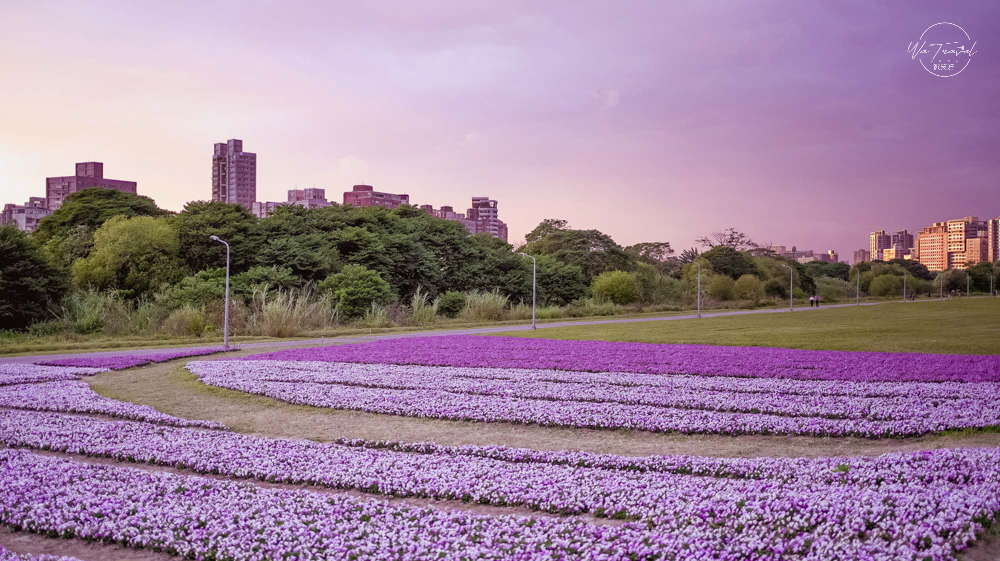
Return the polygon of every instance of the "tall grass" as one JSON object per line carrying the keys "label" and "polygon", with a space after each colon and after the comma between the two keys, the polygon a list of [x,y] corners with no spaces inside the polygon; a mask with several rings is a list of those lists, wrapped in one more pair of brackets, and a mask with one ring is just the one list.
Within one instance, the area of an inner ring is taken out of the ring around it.
{"label": "tall grass", "polygon": [[493,291],[487,292],[474,291],[467,294],[466,301],[466,305],[461,314],[463,318],[468,321],[497,321],[505,319],[505,310],[509,300],[508,296],[501,294],[498,290],[494,289]]}
{"label": "tall grass", "polygon": [[306,331],[335,326],[337,316],[327,299],[317,297],[311,287],[285,290],[269,290],[266,284],[253,288],[250,298],[246,330],[247,334],[275,337],[290,337]]}
{"label": "tall grass", "polygon": [[438,311],[438,300],[431,303],[427,294],[419,286],[411,299],[411,316],[410,320],[411,324],[416,326],[431,325],[435,322]]}

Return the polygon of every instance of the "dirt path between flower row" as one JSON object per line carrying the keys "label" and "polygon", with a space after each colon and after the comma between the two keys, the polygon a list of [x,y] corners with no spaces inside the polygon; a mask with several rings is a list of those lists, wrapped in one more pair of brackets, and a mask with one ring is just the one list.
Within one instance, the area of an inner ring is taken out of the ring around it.
{"label": "dirt path between flower row", "polygon": [[[103,373],[86,379],[93,389],[104,396],[151,406],[164,413],[188,419],[214,420],[238,432],[263,436],[308,439],[322,442],[342,438],[415,442],[433,442],[444,445],[502,445],[543,450],[575,450],[636,456],[683,454],[724,457],[809,457],[851,455],[878,455],[889,452],[964,447],[1000,447],[1000,433],[973,431],[900,439],[878,439],[755,435],[750,436],[692,435],[625,430],[603,430],[551,427],[505,423],[484,423],[405,417],[289,404],[275,399],[205,385],[183,368],[184,360],[121,371]],[[226,359],[258,353],[258,349],[226,355]]]}

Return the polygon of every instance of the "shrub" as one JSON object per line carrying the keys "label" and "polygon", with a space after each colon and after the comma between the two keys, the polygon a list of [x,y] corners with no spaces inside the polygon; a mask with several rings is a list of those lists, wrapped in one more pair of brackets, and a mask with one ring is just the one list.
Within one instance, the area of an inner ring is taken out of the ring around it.
{"label": "shrub", "polygon": [[852,299],[856,297],[857,289],[855,285],[839,278],[823,277],[816,279],[817,291],[824,302],[833,302],[846,299]]}
{"label": "shrub", "polygon": [[868,295],[875,297],[887,297],[902,296],[903,280],[902,276],[898,276],[891,274],[882,274],[872,279],[869,286]]}
{"label": "shrub", "polygon": [[738,279],[734,284],[733,289],[733,294],[736,299],[749,301],[757,305],[765,294],[764,283],[754,275],[745,274]]}
{"label": "shrub", "polygon": [[787,284],[776,278],[772,278],[765,283],[764,286],[765,294],[770,297],[779,298],[787,298],[788,295],[787,290]]}
{"label": "shrub", "polygon": [[495,288],[492,292],[482,292],[474,291],[469,293],[466,297],[466,305],[462,312],[462,318],[471,321],[496,321],[504,319],[505,313],[505,309],[508,303],[508,297],[499,293]]}
{"label": "shrub", "polygon": [[172,335],[183,335],[200,336],[205,332],[208,325],[205,316],[201,310],[189,305],[185,305],[173,311],[164,321],[161,327],[161,332]]}
{"label": "shrub", "polygon": [[344,266],[339,273],[329,276],[319,284],[318,288],[321,293],[328,294],[342,317],[349,319],[364,316],[371,308],[372,303],[385,304],[391,300],[392,295],[390,285],[376,272],[359,265],[351,265]]}
{"label": "shrub", "polygon": [[732,278],[724,275],[714,275],[708,283],[707,293],[711,296],[719,300],[727,301],[732,299],[734,290],[735,283]]}
{"label": "shrub", "polygon": [[439,297],[436,302],[437,309],[438,313],[446,317],[455,318],[462,312],[466,305],[466,296],[463,292],[449,291]]}
{"label": "shrub", "polygon": [[639,284],[635,274],[623,271],[607,271],[594,278],[591,285],[591,292],[598,301],[609,302],[619,305],[627,305],[639,301]]}
{"label": "shrub", "polygon": [[604,316],[613,315],[616,310],[615,305],[611,302],[600,302],[593,298],[588,298],[572,302],[566,309],[566,315],[570,317],[581,317]]}

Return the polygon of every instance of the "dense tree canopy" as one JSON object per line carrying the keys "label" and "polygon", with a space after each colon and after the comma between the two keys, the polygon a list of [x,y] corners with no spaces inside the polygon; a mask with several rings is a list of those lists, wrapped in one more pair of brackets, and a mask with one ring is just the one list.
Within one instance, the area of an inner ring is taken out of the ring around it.
{"label": "dense tree canopy", "polygon": [[630,255],[609,236],[597,230],[573,230],[555,226],[564,226],[566,221],[550,220],[544,222],[529,235],[531,240],[521,250],[532,255],[549,255],[562,262],[576,265],[580,267],[588,284],[596,276],[603,272],[619,270],[627,271],[634,268],[635,258]]}
{"label": "dense tree canopy", "polygon": [[177,230],[181,258],[190,270],[197,271],[220,267],[224,268],[226,263],[226,246],[208,239],[214,234],[229,244],[231,251],[231,272],[235,274],[246,270],[253,266],[258,245],[255,230],[257,218],[241,205],[215,201],[205,202],[189,202],[175,219],[174,224]]}
{"label": "dense tree canopy", "polygon": [[138,216],[131,218],[119,215],[108,220],[94,233],[94,246],[89,256],[76,261],[72,267],[73,281],[76,286],[81,287],[116,290],[128,296],[138,297],[151,295],[155,290],[178,281],[183,277],[184,270],[179,258],[179,245],[176,232],[167,217]]}
{"label": "dense tree canopy", "polygon": [[157,207],[151,198],[109,189],[91,188],[72,194],[65,199],[59,209],[43,219],[32,236],[35,241],[43,246],[50,260],[56,265],[68,267],[77,259],[88,255],[93,244],[93,233],[109,219],[115,216],[133,217],[138,216],[164,216],[170,213]]}
{"label": "dense tree canopy", "polygon": [[702,254],[701,257],[711,263],[712,271],[718,274],[725,275],[735,280],[742,276],[747,274],[754,275],[758,273],[756,265],[753,259],[748,253],[739,251],[727,245],[719,245]]}
{"label": "dense tree canopy", "polygon": [[43,256],[39,248],[22,232],[11,226],[0,227],[0,329],[22,329],[34,321],[46,318],[55,304],[61,300],[67,285],[65,275],[50,265]]}

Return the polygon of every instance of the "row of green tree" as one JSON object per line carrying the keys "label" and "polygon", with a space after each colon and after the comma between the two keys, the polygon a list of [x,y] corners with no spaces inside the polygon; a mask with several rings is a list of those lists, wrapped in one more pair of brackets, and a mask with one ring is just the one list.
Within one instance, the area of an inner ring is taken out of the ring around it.
{"label": "row of green tree", "polygon": [[[224,297],[226,247],[209,239],[215,235],[229,243],[232,297],[247,300],[262,287],[283,291],[308,290],[331,300],[341,318],[350,319],[363,315],[370,305],[419,300],[441,301],[440,311],[449,315],[465,293],[498,293],[512,304],[531,299],[531,261],[518,253],[536,256],[539,306],[565,306],[590,298],[617,305],[682,306],[692,303],[700,280],[703,294],[716,300],[758,305],[762,300],[817,294],[829,300],[855,295],[859,273],[861,292],[879,296],[901,294],[903,274],[910,276],[909,290],[930,293],[936,279],[950,290],[963,288],[965,272],[951,271],[935,276],[917,262],[900,260],[851,266],[817,261],[803,264],[778,256],[733,228],[698,239],[704,251],[692,247],[676,255],[668,242],[646,242],[624,247],[599,230],[573,229],[565,220],[547,219],[526,235],[524,247],[517,248],[487,235],[469,235],[460,223],[436,218],[416,208],[347,207],[338,205],[317,210],[285,205],[260,221],[241,206],[214,202],[190,202],[179,214],[161,210],[148,198],[111,190],[89,189],[74,194],[29,237],[8,227],[0,232],[0,328],[18,329],[51,317],[67,293],[83,290],[114,293],[117,298],[155,304],[167,311],[208,305]],[[992,268],[987,263],[969,269],[973,289],[987,291]]]}

